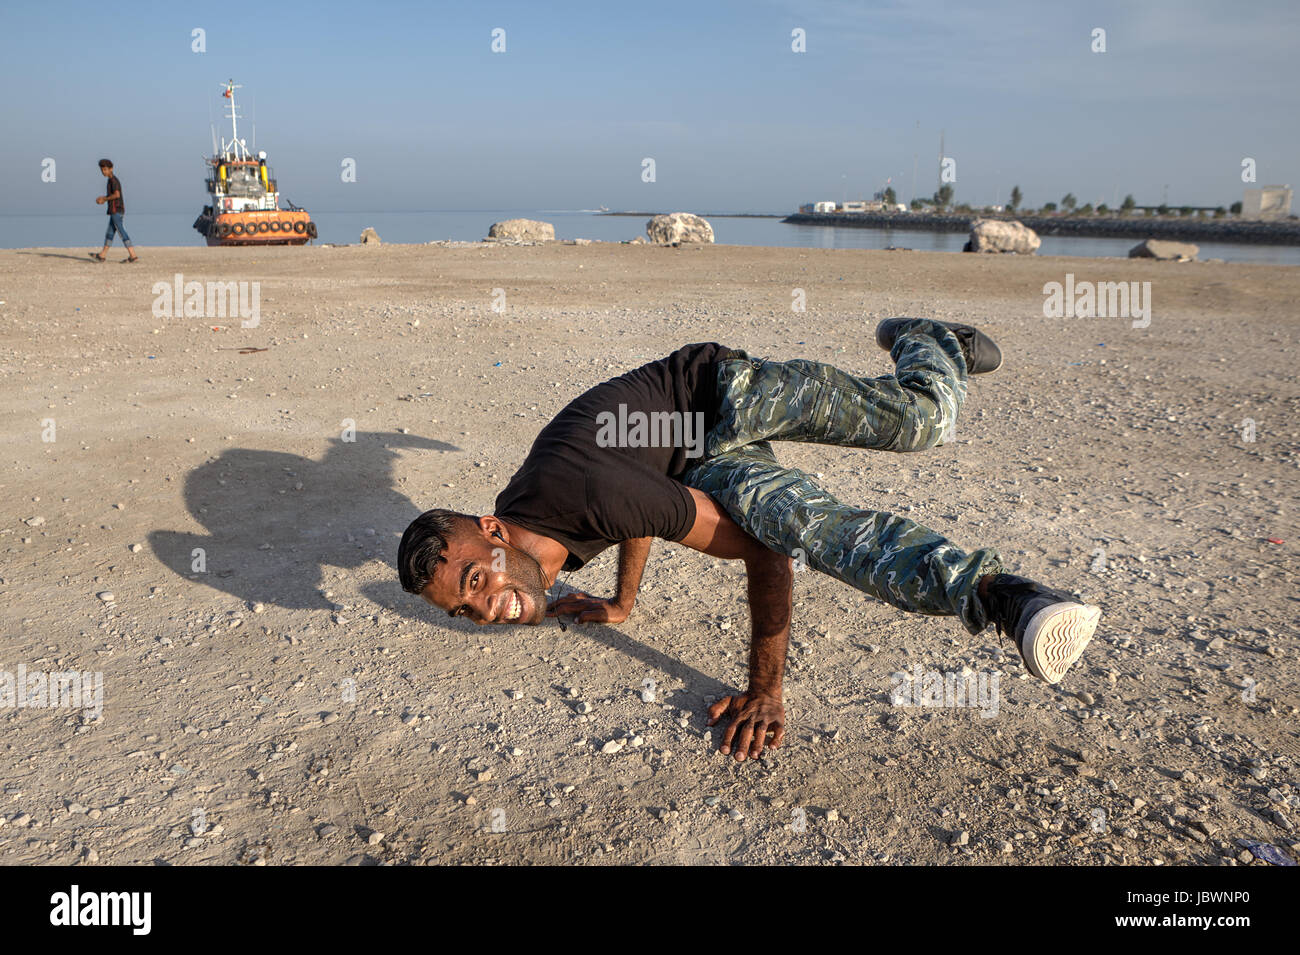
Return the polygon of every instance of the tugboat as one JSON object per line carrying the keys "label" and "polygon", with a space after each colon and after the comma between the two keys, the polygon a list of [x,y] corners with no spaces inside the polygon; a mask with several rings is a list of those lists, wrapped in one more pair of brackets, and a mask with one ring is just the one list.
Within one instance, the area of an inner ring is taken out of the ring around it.
{"label": "tugboat", "polygon": [[206,187],[212,204],[205,206],[193,226],[206,240],[208,246],[271,245],[303,245],[317,237],[317,227],[306,211],[286,200],[281,202],[276,182],[263,150],[254,157],[238,134],[234,91],[242,87],[232,82],[225,83],[223,97],[229,101],[232,136],[229,142],[222,138],[220,149],[205,162],[207,169]]}

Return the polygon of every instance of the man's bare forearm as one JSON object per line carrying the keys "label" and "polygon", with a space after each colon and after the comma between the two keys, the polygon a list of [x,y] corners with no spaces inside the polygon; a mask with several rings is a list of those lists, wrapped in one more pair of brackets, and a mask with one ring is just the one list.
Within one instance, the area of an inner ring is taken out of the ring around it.
{"label": "man's bare forearm", "polygon": [[748,593],[752,630],[750,657],[750,692],[766,694],[781,700],[784,668],[786,661],[792,612],[792,593],[793,571],[790,559],[769,551],[757,558],[746,560]]}
{"label": "man's bare forearm", "polygon": [[636,599],[653,538],[646,537],[622,541],[620,546],[618,578],[615,596],[615,602],[629,612]]}

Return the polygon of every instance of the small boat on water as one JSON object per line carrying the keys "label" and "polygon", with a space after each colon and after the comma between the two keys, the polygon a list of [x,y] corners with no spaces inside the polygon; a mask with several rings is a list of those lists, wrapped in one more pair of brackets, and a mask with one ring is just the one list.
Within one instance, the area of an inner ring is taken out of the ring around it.
{"label": "small boat on water", "polygon": [[254,245],[303,245],[317,237],[317,228],[307,211],[280,197],[274,176],[264,151],[252,155],[237,131],[237,113],[234,90],[242,88],[231,81],[224,85],[223,97],[229,101],[232,135],[229,141],[222,138],[220,146],[205,163],[207,170],[205,185],[211,200],[192,225],[211,246]]}

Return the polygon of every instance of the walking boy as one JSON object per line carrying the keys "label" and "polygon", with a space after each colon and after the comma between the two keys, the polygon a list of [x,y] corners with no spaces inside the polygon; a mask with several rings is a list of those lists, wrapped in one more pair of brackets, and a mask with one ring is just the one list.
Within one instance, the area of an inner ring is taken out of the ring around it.
{"label": "walking boy", "polygon": [[124,205],[120,181],[114,174],[113,163],[108,159],[100,159],[99,164],[100,171],[108,180],[106,194],[96,199],[97,204],[108,204],[109,223],[103,248],[99,253],[89,253],[92,257],[101,262],[105,261],[115,234],[120,234],[129,255],[127,262],[136,262],[138,259],[130,239],[123,226]]}

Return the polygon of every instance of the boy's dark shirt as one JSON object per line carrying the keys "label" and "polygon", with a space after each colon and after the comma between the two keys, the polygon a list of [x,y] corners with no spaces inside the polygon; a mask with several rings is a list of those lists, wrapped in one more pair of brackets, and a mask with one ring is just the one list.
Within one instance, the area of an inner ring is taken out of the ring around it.
{"label": "boy's dark shirt", "polygon": [[617,418],[620,404],[626,405],[627,414],[656,412],[703,413],[703,428],[697,430],[692,416],[692,452],[703,446],[704,437],[716,422],[719,404],[717,363],[737,353],[713,342],[685,346],[668,356],[596,386],[572,401],[540,432],[522,466],[497,498],[494,515],[561,542],[569,551],[563,570],[575,570],[615,543],[648,536],[677,541],[687,534],[695,522],[695,504],[687,487],[675,479],[698,459],[682,447],[604,447],[597,443],[598,416],[607,411]]}
{"label": "boy's dark shirt", "polygon": [[111,196],[115,191],[119,194],[117,199],[110,199],[107,203],[107,215],[120,214],[124,214],[124,203],[121,197],[121,186],[119,180],[113,173],[109,175],[105,196]]}

